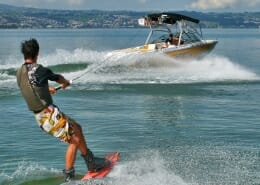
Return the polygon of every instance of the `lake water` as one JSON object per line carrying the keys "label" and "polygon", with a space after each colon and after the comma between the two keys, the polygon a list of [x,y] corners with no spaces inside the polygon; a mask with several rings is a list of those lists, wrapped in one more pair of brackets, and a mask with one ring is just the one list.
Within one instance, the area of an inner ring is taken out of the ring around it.
{"label": "lake water", "polygon": [[[40,44],[40,49],[39,63],[51,67],[55,72],[63,74],[68,80],[77,78],[69,88],[54,95],[54,100],[61,110],[78,121],[82,126],[90,148],[96,155],[100,156],[112,151],[121,151],[121,160],[107,178],[98,183],[118,185],[222,185],[255,185],[260,184],[260,63],[260,30],[232,29],[204,30],[204,37],[218,39],[219,43],[209,56],[199,60],[194,59],[185,61],[154,55],[126,55],[115,50],[142,44],[145,40],[147,30],[141,29],[87,29],[85,30],[0,30],[0,134],[0,184],[21,184],[28,181],[62,176],[66,144],[42,132],[38,127],[34,119],[33,114],[29,112],[16,84],[15,74],[17,69],[23,62],[22,56],[20,52],[20,43],[24,40],[31,38],[37,38]],[[78,174],[85,174],[86,168],[78,152],[77,161],[75,167]],[[45,184],[56,184],[50,180],[45,180]]]}

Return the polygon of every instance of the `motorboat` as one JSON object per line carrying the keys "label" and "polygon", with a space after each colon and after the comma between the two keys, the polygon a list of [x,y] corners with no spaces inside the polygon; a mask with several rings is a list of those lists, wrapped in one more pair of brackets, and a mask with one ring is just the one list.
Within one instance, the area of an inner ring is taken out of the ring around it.
{"label": "motorboat", "polygon": [[[200,20],[183,15],[175,13],[169,13],[159,13],[149,14],[142,18],[138,19],[138,23],[142,26],[149,27],[150,31],[144,44],[140,46],[129,48],[122,50],[125,52],[155,53],[160,53],[165,54],[171,57],[200,57],[211,51],[214,48],[218,41],[216,40],[204,40],[203,38],[202,31],[200,25]],[[172,37],[171,43],[168,42],[170,34]]]}

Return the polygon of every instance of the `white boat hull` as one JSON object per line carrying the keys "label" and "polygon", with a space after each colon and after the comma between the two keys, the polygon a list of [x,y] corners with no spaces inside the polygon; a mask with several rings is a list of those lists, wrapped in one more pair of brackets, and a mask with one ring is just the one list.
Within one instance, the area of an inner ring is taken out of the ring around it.
{"label": "white boat hull", "polygon": [[213,40],[205,40],[205,41],[188,44],[177,46],[172,45],[166,48],[164,43],[150,44],[145,45],[132,48],[128,48],[120,51],[128,52],[127,53],[131,52],[136,53],[136,52],[141,53],[154,53],[165,54],[166,56],[173,57],[189,58],[190,57],[199,57],[204,55],[210,52],[214,48],[217,43],[217,41]]}

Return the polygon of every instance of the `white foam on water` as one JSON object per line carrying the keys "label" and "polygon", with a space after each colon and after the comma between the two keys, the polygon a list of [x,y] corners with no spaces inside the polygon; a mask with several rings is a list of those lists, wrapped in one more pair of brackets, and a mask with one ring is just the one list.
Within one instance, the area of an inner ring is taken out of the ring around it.
{"label": "white foam on water", "polygon": [[[121,184],[130,185],[149,185],[153,184],[170,185],[190,185],[187,183],[180,177],[168,168],[167,163],[156,151],[149,151],[136,156],[136,155],[131,158],[133,159],[124,159],[115,165],[113,169],[106,178],[102,179],[96,179],[89,181],[82,182],[80,181],[76,181],[76,184],[94,184],[117,185],[123,185]],[[62,174],[60,170],[49,168],[42,166],[35,162],[29,162],[21,161],[18,165],[16,170],[11,174],[7,174],[3,172],[0,175],[1,179],[4,179],[4,183],[18,184],[26,180],[27,181],[31,179],[35,180],[49,177],[54,175],[61,176]],[[74,184],[73,183],[65,183],[68,184]]]}
{"label": "white foam on water", "polygon": [[82,63],[94,63],[103,60],[103,58],[106,53],[102,52],[95,51],[91,50],[86,50],[79,48],[72,51],[70,51],[62,49],[58,49],[53,53],[44,56],[40,56],[39,59],[39,63],[40,63],[46,66],[61,64],[65,64]]}
{"label": "white foam on water", "polygon": [[20,162],[19,162],[17,167],[15,171],[11,174],[8,174],[4,172],[4,171],[0,173],[0,179],[2,179],[5,183],[6,184],[19,184],[19,182],[29,179],[35,179],[39,178],[39,179],[43,177],[57,175],[61,175],[61,171],[53,168],[49,168],[42,166],[35,162],[22,161]]}
{"label": "white foam on water", "polygon": [[[240,65],[226,57],[214,55],[210,55],[202,59],[192,59],[184,61],[185,60],[171,58],[157,54],[148,54],[132,53],[120,51],[110,51],[102,52],[80,49],[80,48],[73,51],[58,49],[52,53],[44,56],[39,55],[39,63],[48,66],[63,64],[85,63],[89,64],[87,68],[73,72],[64,72],[63,75],[68,79],[77,79],[73,83],[77,83],[85,85],[86,83],[109,84],[132,84],[153,83],[157,84],[194,83],[228,81],[257,81],[260,79],[259,75],[250,70],[245,67]],[[20,66],[22,62],[21,58],[10,58],[11,62],[1,62],[0,67],[1,70],[0,75],[0,87],[11,88],[16,84],[16,77],[13,75],[9,75],[7,71],[11,68],[16,69]]]}
{"label": "white foam on water", "polygon": [[[95,184],[116,185],[123,185],[121,184],[128,185],[150,185],[154,184],[159,185],[190,185],[190,183],[185,182],[180,176],[176,175],[173,171],[168,168],[167,163],[159,154],[158,152],[154,151],[147,151],[141,154],[133,156],[133,159],[128,159],[126,162],[125,160],[116,164],[111,172],[107,176],[106,178],[102,179],[94,179],[90,181],[82,182],[82,184]],[[193,185],[197,185],[194,182]]]}
{"label": "white foam on water", "polygon": [[131,84],[140,83],[190,83],[208,82],[229,81],[236,81],[245,80],[249,81],[254,80],[260,80],[259,76],[252,71],[240,65],[233,62],[227,58],[222,56],[211,56],[198,60],[194,59],[188,60],[175,59],[159,55],[152,54],[150,55],[132,54],[120,52],[122,53],[116,52],[114,56],[106,59],[108,60],[98,63],[92,64],[92,71],[86,71],[82,73],[81,82],[91,83],[127,83]]}
{"label": "white foam on water", "polygon": [[108,176],[115,180],[110,184],[121,185],[121,184],[134,185],[140,185],[138,184],[147,185],[155,184],[168,185],[186,185],[190,183],[185,182],[181,177],[177,175],[171,170],[167,166],[167,162],[156,152],[151,152],[151,154],[143,154],[139,156],[134,160],[130,160],[122,164],[116,165],[114,169]]}

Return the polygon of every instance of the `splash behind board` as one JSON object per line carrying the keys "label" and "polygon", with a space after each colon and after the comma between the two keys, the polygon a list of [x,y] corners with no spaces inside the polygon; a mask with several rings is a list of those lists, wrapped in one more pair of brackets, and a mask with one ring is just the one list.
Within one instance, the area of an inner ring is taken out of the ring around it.
{"label": "splash behind board", "polygon": [[108,166],[102,169],[97,172],[87,172],[83,178],[81,179],[84,180],[88,180],[94,178],[99,178],[97,179],[103,178],[111,171],[113,167],[119,159],[120,157],[120,153],[118,152],[112,152],[114,153],[110,153],[106,155],[105,156],[104,158],[112,163]]}

